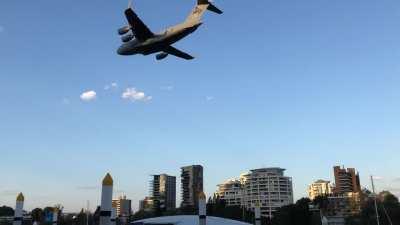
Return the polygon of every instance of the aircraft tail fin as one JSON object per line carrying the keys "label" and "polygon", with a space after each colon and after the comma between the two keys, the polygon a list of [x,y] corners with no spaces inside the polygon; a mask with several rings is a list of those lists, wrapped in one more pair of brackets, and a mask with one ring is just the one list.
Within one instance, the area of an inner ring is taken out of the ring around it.
{"label": "aircraft tail fin", "polygon": [[196,6],[188,17],[186,21],[187,22],[194,23],[192,22],[198,23],[201,19],[203,15],[206,10],[209,10],[218,14],[222,14],[223,12],[214,5],[207,0],[197,0],[197,4]]}
{"label": "aircraft tail fin", "polygon": [[196,4],[200,5],[204,5],[202,4],[208,5],[207,9],[210,11],[211,11],[218,14],[222,14],[223,12],[210,2],[207,0],[198,0],[198,3]]}

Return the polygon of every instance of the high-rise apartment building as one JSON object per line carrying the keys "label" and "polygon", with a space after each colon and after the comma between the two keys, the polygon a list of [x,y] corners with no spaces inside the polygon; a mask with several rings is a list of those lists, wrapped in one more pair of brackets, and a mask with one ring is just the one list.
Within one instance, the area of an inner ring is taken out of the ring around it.
{"label": "high-rise apartment building", "polygon": [[332,188],[330,184],[330,181],[318,180],[313,183],[309,185],[308,190],[308,194],[310,199],[313,200],[318,196],[328,196],[332,194]]}
{"label": "high-rise apartment building", "polygon": [[158,201],[159,204],[161,209],[172,210],[176,208],[176,177],[174,176],[170,176],[166,174],[161,174],[159,175],[154,175],[152,176],[153,178],[150,184],[150,194],[152,198],[153,201]]}
{"label": "high-rise apartment building", "polygon": [[241,175],[240,179],[242,184],[243,190],[243,204],[246,208],[250,209],[254,209],[254,205],[258,202],[260,203],[261,212],[262,216],[267,217],[272,217],[274,212],[278,209],[283,206],[288,205],[293,203],[293,195],[292,178],[284,175],[285,169],[279,168],[263,168],[259,169],[255,169],[246,174]]}
{"label": "high-rise apartment building", "polygon": [[218,185],[218,189],[216,193],[215,193],[220,199],[225,201],[226,205],[231,206],[241,206],[243,203],[243,190],[241,186],[242,186],[240,180],[234,179],[232,179]]}
{"label": "high-rise apartment building", "polygon": [[203,167],[200,165],[193,165],[191,166],[182,167],[181,170],[181,181],[182,201],[181,206],[184,207],[192,207],[196,208],[198,206],[198,202],[199,194],[203,192]]}
{"label": "high-rise apartment building", "polygon": [[128,217],[130,216],[132,211],[131,204],[131,200],[126,198],[126,196],[121,196],[117,199],[112,200],[112,204],[116,206],[117,216],[122,217]]}
{"label": "high-rise apartment building", "polygon": [[333,189],[334,194],[339,195],[348,193],[352,192],[352,193],[356,192],[357,193],[361,192],[361,188],[360,183],[359,174],[354,168],[350,168],[346,169],[344,167],[342,168],[339,166],[335,166],[334,169],[335,184],[334,191]]}

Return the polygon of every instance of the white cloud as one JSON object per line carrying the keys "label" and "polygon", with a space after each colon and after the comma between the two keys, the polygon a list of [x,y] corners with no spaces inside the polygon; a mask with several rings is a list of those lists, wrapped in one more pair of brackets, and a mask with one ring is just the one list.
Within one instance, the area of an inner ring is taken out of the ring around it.
{"label": "white cloud", "polygon": [[134,88],[127,88],[122,94],[121,98],[129,100],[133,102],[138,101],[150,101],[152,98],[152,96],[149,96],[144,93],[145,92],[138,91]]}
{"label": "white cloud", "polygon": [[118,88],[118,84],[115,82],[110,83],[112,84],[108,84],[104,86],[104,90],[117,89]]}
{"label": "white cloud", "polygon": [[91,90],[89,91],[83,92],[80,96],[81,100],[86,101],[88,102],[93,100],[96,99],[96,95],[97,95],[95,91]]}

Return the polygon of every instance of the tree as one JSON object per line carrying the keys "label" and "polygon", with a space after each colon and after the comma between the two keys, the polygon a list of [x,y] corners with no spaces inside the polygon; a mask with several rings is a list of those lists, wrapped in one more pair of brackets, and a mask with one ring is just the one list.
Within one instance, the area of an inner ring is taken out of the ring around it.
{"label": "tree", "polygon": [[323,195],[315,197],[313,201],[312,200],[312,204],[323,211],[326,211],[327,207],[328,209],[329,202],[328,197],[326,195]]}
{"label": "tree", "polygon": [[14,216],[14,212],[13,208],[7,206],[3,206],[1,207],[0,208],[0,216]]}
{"label": "tree", "polygon": [[33,221],[37,221],[35,222],[42,223],[40,222],[44,221],[44,213],[42,209],[40,208],[36,208],[32,210],[30,214],[31,214],[32,220]]}
{"label": "tree", "polygon": [[309,209],[309,205],[311,202],[311,200],[307,198],[303,198],[299,200],[294,204],[288,205],[280,208],[275,214],[273,220],[272,218],[272,223],[275,225],[311,225],[313,220],[312,215],[312,214]]}
{"label": "tree", "polygon": [[254,219],[254,213],[240,206],[231,206],[226,204],[226,202],[217,195],[212,196],[214,197],[208,199],[207,208],[207,215],[212,216],[225,218],[235,220],[241,221],[245,221],[251,223],[253,223]]}
{"label": "tree", "polygon": [[[379,219],[381,224],[390,224],[391,221],[393,225],[400,225],[400,206],[398,198],[389,192],[385,191],[378,194],[379,198],[377,199]],[[375,207],[375,203],[373,198],[369,197],[370,198],[366,198],[362,207],[360,215],[353,216],[347,219],[347,225],[377,225]]]}

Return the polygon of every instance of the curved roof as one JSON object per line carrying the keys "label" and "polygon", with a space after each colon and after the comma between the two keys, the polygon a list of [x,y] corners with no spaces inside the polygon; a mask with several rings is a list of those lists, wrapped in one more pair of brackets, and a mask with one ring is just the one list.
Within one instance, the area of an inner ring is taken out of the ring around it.
{"label": "curved roof", "polygon": [[[152,218],[136,221],[130,224],[142,224],[161,225],[165,224],[171,225],[169,224],[180,225],[198,225],[199,223],[199,219],[198,215],[182,215],[178,216],[172,216],[160,217]],[[207,216],[207,225],[251,225],[251,224],[233,220],[222,218],[209,216],[208,218]]]}

